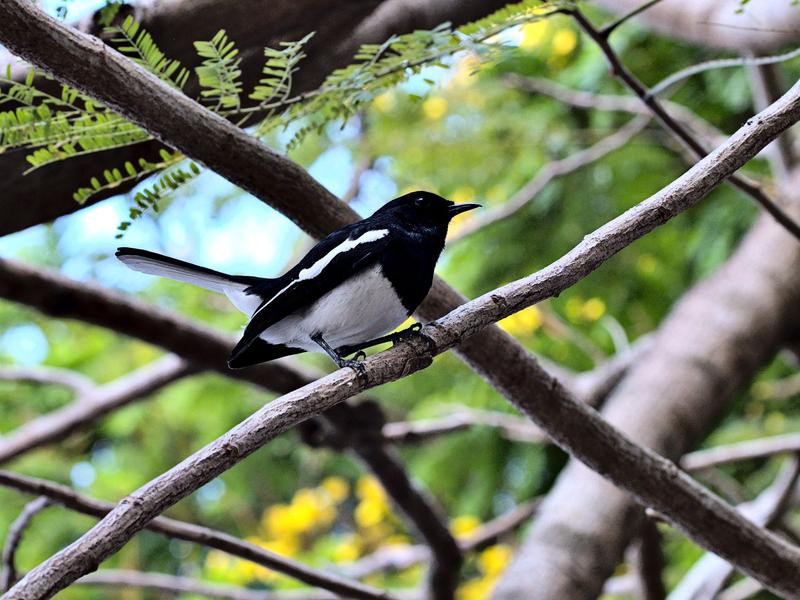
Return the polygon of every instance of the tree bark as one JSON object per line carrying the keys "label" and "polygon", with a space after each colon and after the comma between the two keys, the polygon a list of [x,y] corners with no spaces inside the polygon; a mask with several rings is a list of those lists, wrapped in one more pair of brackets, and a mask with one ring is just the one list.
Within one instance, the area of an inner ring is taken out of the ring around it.
{"label": "tree bark", "polygon": [[[609,397],[602,413],[608,421],[639,442],[675,461],[705,437],[727,408],[732,398],[777,351],[800,323],[800,245],[767,216],[762,216],[732,257],[716,273],[687,292],[655,334],[652,349],[631,370]],[[641,506],[624,493],[573,459],[545,500],[531,531],[492,597],[499,600],[595,599],[620,560],[638,527]],[[796,193],[793,214],[799,214]]]}

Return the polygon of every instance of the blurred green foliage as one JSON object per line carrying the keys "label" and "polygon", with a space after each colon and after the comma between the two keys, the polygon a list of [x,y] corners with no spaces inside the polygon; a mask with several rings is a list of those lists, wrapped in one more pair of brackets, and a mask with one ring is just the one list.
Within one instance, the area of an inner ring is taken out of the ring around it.
{"label": "blurred green foliage", "polygon": [[[489,208],[499,206],[550,160],[567,156],[619,128],[631,116],[579,109],[513,89],[501,79],[506,72],[550,78],[576,88],[603,93],[626,93],[610,76],[598,50],[564,17],[522,26],[517,42],[490,64],[479,65],[470,55],[461,55],[422,92],[405,84],[378,97],[360,116],[360,132],[344,140],[355,162],[366,158],[401,191],[426,188],[458,201],[480,200]],[[171,516],[216,527],[318,565],[352,560],[383,544],[412,542],[414,536],[389,507],[380,489],[351,455],[305,447],[292,432],[286,433],[168,512]],[[630,342],[655,329],[682,293],[727,258],[757,213],[750,202],[734,190],[722,186],[699,205],[631,246],[558,298],[506,320],[502,325],[531,350],[576,371],[593,368],[594,360],[582,347],[610,356],[617,350],[609,329],[620,325]],[[687,168],[664,133],[653,125],[622,149],[574,173],[554,180],[538,198],[515,216],[451,245],[438,272],[470,298],[541,268],[571,249],[585,235],[679,176]],[[259,390],[213,375],[192,376],[111,415],[53,447],[42,448],[12,463],[14,470],[72,485],[90,496],[114,501],[156,476],[242,420],[272,397]],[[438,500],[461,533],[547,490],[567,458],[556,448],[508,442],[493,430],[481,427],[399,450],[409,472]],[[140,342],[76,322],[51,320],[21,306],[0,302],[0,332],[28,323],[39,327],[50,345],[45,364],[77,370],[102,384],[156,359],[160,351]],[[454,404],[512,413],[507,402],[450,353],[425,371],[374,391],[390,420],[420,419],[449,413]],[[295,586],[290,580],[199,547],[143,532],[105,566],[176,573],[262,588]],[[768,382],[791,374],[794,365],[780,356],[736,403],[707,443],[718,444],[800,430],[800,396],[770,399]],[[752,111],[747,76],[739,69],[705,73],[686,82],[673,97],[724,131],[733,131]],[[709,52],[654,36],[629,23],[614,35],[614,44],[632,70],[648,84],[709,56]],[[242,316],[218,297],[185,284],[157,280],[142,294],[145,299],[232,332],[243,324]],[[36,517],[18,553],[18,564],[26,570],[82,534],[94,521],[53,506]],[[71,401],[70,393],[58,388],[0,382],[0,431],[4,432]],[[463,600],[482,598],[509,558],[510,547],[500,544],[469,560],[464,572]],[[722,470],[751,498],[769,484],[779,460],[729,466]],[[666,527],[667,581],[673,586],[702,552]],[[309,137],[291,156],[306,166],[342,138],[333,126],[323,135]],[[49,267],[60,267],[57,232],[50,230],[37,249],[22,257]],[[30,498],[0,488],[0,537]],[[369,579],[378,585],[407,586],[418,582],[422,571],[416,568],[404,573]],[[108,598],[108,590],[72,587],[62,598]],[[299,360],[329,370],[323,356],[300,356]],[[763,177],[767,166],[757,162],[748,169]],[[156,598],[157,593],[124,594],[124,598]],[[781,67],[795,80],[799,70],[792,65]],[[237,195],[216,199],[220,208]]]}

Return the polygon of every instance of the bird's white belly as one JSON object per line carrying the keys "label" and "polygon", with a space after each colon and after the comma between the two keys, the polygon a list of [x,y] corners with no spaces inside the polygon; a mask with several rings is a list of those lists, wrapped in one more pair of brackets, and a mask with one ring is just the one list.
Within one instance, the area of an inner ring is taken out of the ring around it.
{"label": "bird's white belly", "polygon": [[358,274],[325,295],[308,308],[291,314],[264,331],[260,337],[270,343],[280,344],[313,352],[322,352],[321,348],[310,338],[320,333],[327,343],[335,348],[360,343],[386,334],[404,322],[408,314],[388,280],[383,275],[379,264]]}

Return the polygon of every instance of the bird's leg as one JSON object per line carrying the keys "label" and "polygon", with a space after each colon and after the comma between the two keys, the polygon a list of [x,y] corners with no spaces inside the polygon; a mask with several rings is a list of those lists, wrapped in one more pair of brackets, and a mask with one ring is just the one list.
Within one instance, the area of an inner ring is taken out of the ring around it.
{"label": "bird's leg", "polygon": [[394,345],[402,341],[406,340],[419,333],[422,328],[422,323],[414,323],[406,329],[388,334],[368,341],[356,344],[341,347],[337,350],[341,355],[345,356],[358,351],[357,357],[365,354],[361,350],[380,344],[390,342]]}
{"label": "bird's leg", "polygon": [[368,379],[365,367],[358,359],[360,355],[365,356],[363,352],[359,352],[355,359],[348,360],[343,357],[341,350],[337,351],[325,341],[321,334],[316,334],[310,337],[315,343],[321,347],[336,364],[340,368],[348,367],[354,370],[359,379],[366,385]]}

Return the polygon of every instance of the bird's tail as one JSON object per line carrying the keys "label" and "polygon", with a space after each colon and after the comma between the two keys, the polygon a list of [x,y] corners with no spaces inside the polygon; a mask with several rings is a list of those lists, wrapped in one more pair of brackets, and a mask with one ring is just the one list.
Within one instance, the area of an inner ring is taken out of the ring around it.
{"label": "bird's tail", "polygon": [[248,293],[248,289],[257,284],[266,281],[260,277],[234,276],[145,250],[123,247],[117,250],[116,257],[130,268],[143,273],[165,277],[175,280],[186,282],[214,291],[225,294],[237,308],[250,315],[254,309],[260,302],[259,298]]}

